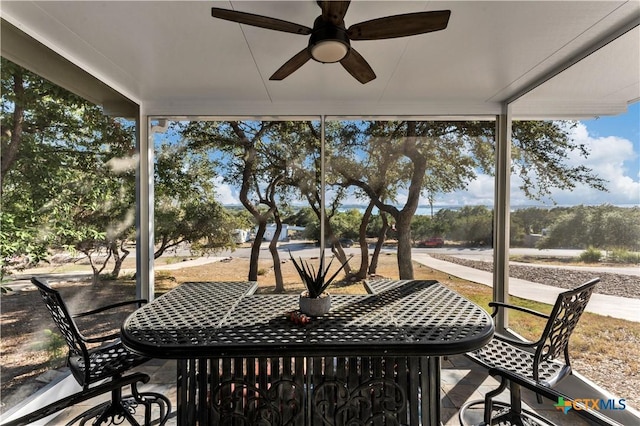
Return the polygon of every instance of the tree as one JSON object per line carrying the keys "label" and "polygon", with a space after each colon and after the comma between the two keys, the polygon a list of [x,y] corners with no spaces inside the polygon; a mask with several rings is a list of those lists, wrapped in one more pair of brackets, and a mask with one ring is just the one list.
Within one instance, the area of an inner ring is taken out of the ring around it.
{"label": "tree", "polygon": [[[3,59],[2,64],[2,228],[2,258],[10,260],[26,256],[36,262],[46,258],[48,250],[62,249],[83,253],[91,263],[94,283],[109,263],[113,262],[112,276],[117,277],[130,251],[125,244],[135,238],[135,174],[138,158],[135,147],[135,123],[123,119],[105,116],[101,108]],[[160,256],[167,248],[186,240],[203,251],[232,246],[229,230],[235,222],[213,198],[214,176],[201,166],[207,159],[184,156],[176,150],[163,152],[161,146],[156,165],[156,211],[158,219],[155,235],[159,244],[155,256]]]}
{"label": "tree", "polygon": [[456,218],[449,234],[451,238],[458,241],[462,241],[471,246],[491,246],[492,242],[493,220],[491,210],[484,206],[465,206],[456,213]]}
{"label": "tree", "polygon": [[581,205],[562,209],[562,213],[549,225],[545,237],[537,244],[541,248],[574,248],[585,249],[589,247],[604,249],[618,249],[637,250],[640,239],[640,209],[636,207],[632,208],[615,207],[611,205],[593,206]]}
{"label": "tree", "polygon": [[[446,192],[460,188],[472,172],[470,160],[462,155],[458,145],[459,141],[449,127],[440,124],[430,127],[428,123],[416,122],[367,122],[364,128],[368,138],[366,145],[362,146],[364,158],[351,158],[339,171],[343,178],[343,185],[356,186],[366,193],[374,202],[378,209],[390,215],[394,220],[398,238],[398,267],[400,279],[413,279],[413,267],[411,257],[411,222],[418,206],[420,195],[425,188],[429,193]],[[401,189],[406,191],[406,202],[402,208],[395,207],[395,198]],[[447,159],[443,167],[437,167],[437,160]],[[358,169],[353,163],[364,164],[364,169]],[[352,172],[365,171],[360,175]]]}
{"label": "tree", "polygon": [[286,223],[298,226],[305,227],[312,226],[313,222],[317,222],[317,218],[313,210],[309,206],[305,206],[295,210],[290,214],[283,218]]}
{"label": "tree", "polygon": [[300,170],[308,170],[309,156],[317,151],[318,142],[312,137],[308,137],[308,122],[280,122],[230,121],[228,122],[192,122],[183,126],[181,132],[188,142],[189,148],[222,157],[219,166],[220,174],[225,176],[224,182],[240,188],[238,196],[242,205],[252,216],[257,226],[255,238],[252,244],[248,280],[257,281],[260,249],[268,221],[273,220],[276,225],[276,231],[270,243],[270,251],[273,259],[276,284],[276,291],[284,291],[279,256],[276,246],[282,227],[280,208],[287,208],[289,198],[294,197],[293,189],[298,187]]}
{"label": "tree", "polygon": [[428,238],[432,236],[439,236],[438,232],[434,231],[435,227],[434,224],[434,220],[430,216],[420,215],[416,215],[412,221],[411,226],[411,235],[414,240],[422,240]]}
{"label": "tree", "polygon": [[[7,236],[7,246],[16,249],[11,253],[3,253],[4,258],[25,255],[39,260],[45,258],[45,248],[70,248],[89,253],[97,247],[114,247],[106,238],[112,238],[122,222],[127,220],[128,208],[134,205],[133,191],[134,171],[114,168],[118,158],[130,158],[134,152],[132,127],[130,123],[103,115],[101,109],[79,97],[2,58],[2,212],[3,228],[11,223],[23,232]],[[91,260],[94,271],[104,269],[94,264]],[[132,190],[118,193],[118,188]]]}
{"label": "tree", "polygon": [[[341,150],[342,160],[331,159],[332,163],[345,166],[335,168],[342,176],[342,185],[359,187],[373,200],[379,210],[387,213],[394,219],[398,235],[398,266],[400,278],[405,279],[413,278],[411,258],[411,223],[422,193],[431,196],[464,188],[480,172],[493,173],[494,123],[480,122],[410,122],[364,122],[358,126],[366,137],[366,143],[362,143],[363,138],[359,135],[353,139],[359,141],[358,150]],[[598,190],[605,190],[605,182],[585,166],[572,167],[566,163],[567,152],[578,151],[581,156],[588,156],[588,151],[584,145],[574,143],[569,136],[572,123],[556,122],[514,122],[512,168],[522,179],[522,189],[531,199],[538,199],[548,196],[552,188],[571,189],[579,182],[585,183]],[[405,201],[401,208],[396,207],[396,198],[402,191]]]}
{"label": "tree", "polygon": [[169,139],[179,140],[177,143],[166,140],[156,145],[155,190],[155,217],[154,232],[156,248],[154,254],[154,259],[160,257],[169,249],[188,243],[193,251],[202,253],[215,252],[225,248],[234,249],[233,230],[247,226],[247,220],[241,216],[230,214],[216,199],[216,175],[215,170],[216,162],[206,155],[188,150],[180,143],[178,135],[173,133],[177,129],[172,129]]}

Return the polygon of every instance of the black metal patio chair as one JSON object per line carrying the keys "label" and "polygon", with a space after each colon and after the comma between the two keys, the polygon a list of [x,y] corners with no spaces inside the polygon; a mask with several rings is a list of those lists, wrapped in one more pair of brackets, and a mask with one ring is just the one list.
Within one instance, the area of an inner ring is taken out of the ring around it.
{"label": "black metal patio chair", "polygon": [[[484,424],[516,425],[529,424],[552,424],[534,413],[521,408],[521,385],[535,392],[538,402],[542,402],[542,397],[551,398],[559,393],[547,392],[572,373],[568,347],[570,337],[587,305],[595,286],[601,279],[595,278],[573,289],[560,293],[549,315],[526,308],[499,302],[492,302],[488,305],[493,309],[492,317],[496,316],[500,309],[511,309],[547,319],[546,325],[539,339],[533,342],[496,333],[493,338],[484,348],[465,354],[472,360],[489,369],[490,373],[500,377],[501,382],[498,388],[486,394],[485,400],[471,401],[463,405],[458,413],[461,424],[466,424],[465,414],[469,408],[484,404]],[[510,404],[493,401],[495,397],[504,391],[507,385],[510,389]]]}
{"label": "black metal patio chair", "polygon": [[[69,348],[67,363],[75,379],[82,387],[82,391],[50,404],[18,419],[2,424],[9,426],[28,424],[91,398],[111,391],[111,400],[100,404],[80,414],[67,423],[67,425],[78,424],[122,424],[125,420],[134,425],[140,424],[135,415],[138,408],[144,407],[144,425],[152,424],[151,416],[153,407],[157,407],[160,416],[153,422],[162,425],[167,421],[171,408],[170,401],[163,395],[152,392],[138,392],[137,383],[147,383],[150,379],[148,375],[140,372],[124,375],[127,371],[149,360],[149,358],[136,355],[123,346],[119,338],[119,331],[101,337],[89,338],[81,333],[74,318],[85,317],[128,305],[135,305],[139,307],[147,301],[141,299],[116,303],[72,316],[59,292],[49,286],[48,282],[33,277],[32,282],[38,289],[46,305]],[[131,386],[131,395],[123,396],[122,387]]]}

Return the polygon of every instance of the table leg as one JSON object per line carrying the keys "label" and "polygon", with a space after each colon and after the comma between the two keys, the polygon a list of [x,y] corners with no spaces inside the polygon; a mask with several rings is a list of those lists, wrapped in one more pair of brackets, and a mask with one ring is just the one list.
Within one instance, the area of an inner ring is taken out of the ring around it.
{"label": "table leg", "polygon": [[428,393],[426,401],[423,399],[423,410],[428,410],[429,415],[428,424],[432,426],[440,426],[441,424],[441,359],[437,356],[422,357],[423,362],[427,364],[423,370],[428,372],[428,376],[429,380],[428,385]]}
{"label": "table leg", "polygon": [[184,408],[187,398],[187,393],[188,377],[187,379],[188,369],[187,360],[179,359],[177,362],[176,380],[177,386],[177,404],[176,408],[177,412],[177,422],[178,426],[187,425],[187,421],[186,412]]}
{"label": "table leg", "polygon": [[[207,410],[199,410],[198,398],[203,394],[198,389],[204,389],[206,399],[206,365],[204,368],[204,374],[199,376],[197,365],[201,364],[201,361],[186,359],[188,360],[180,359],[177,362],[177,422],[178,426],[194,426],[198,421],[202,424],[206,424],[206,419],[201,417],[207,414]],[[202,376],[205,382],[204,387],[200,387],[200,382]],[[205,408],[206,403],[199,406]]]}

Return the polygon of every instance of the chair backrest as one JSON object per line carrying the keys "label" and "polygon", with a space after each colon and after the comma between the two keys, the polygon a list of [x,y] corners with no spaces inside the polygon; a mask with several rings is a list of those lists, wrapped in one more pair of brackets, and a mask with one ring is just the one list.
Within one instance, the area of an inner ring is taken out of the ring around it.
{"label": "chair backrest", "polygon": [[568,350],[569,339],[587,305],[595,286],[601,279],[595,278],[571,290],[560,293],[557,298],[541,338],[541,344],[537,347],[535,357],[535,363],[538,363],[555,359],[559,359],[562,354],[568,367],[570,364]]}
{"label": "chair backrest", "polygon": [[87,348],[78,329],[76,324],[60,294],[57,290],[52,289],[46,281],[34,277],[30,280],[38,289],[46,306],[51,314],[53,320],[62,334],[69,347],[70,352],[69,355],[73,355],[85,357],[87,353]]}

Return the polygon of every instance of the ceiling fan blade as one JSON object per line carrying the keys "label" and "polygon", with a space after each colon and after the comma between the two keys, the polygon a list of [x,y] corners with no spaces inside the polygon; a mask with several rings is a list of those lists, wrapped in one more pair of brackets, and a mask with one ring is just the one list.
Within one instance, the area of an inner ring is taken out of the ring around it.
{"label": "ceiling fan blade", "polygon": [[212,7],[211,13],[213,17],[239,23],[263,28],[273,30],[297,34],[307,35],[311,34],[312,29],[302,25],[274,18],[243,12]]}
{"label": "ceiling fan blade", "polygon": [[346,32],[351,40],[368,40],[385,39],[408,36],[426,33],[446,29],[451,12],[450,10],[443,10],[441,11],[419,12],[380,18],[352,25]]}
{"label": "ceiling fan blade", "polygon": [[322,14],[324,21],[329,22],[335,25],[340,25],[343,21],[345,15],[350,4],[350,1],[330,1],[327,0],[323,1],[317,1],[322,10]]}
{"label": "ceiling fan blade", "polygon": [[305,48],[297,54],[290,59],[275,72],[270,78],[270,80],[282,80],[287,77],[298,69],[308,61],[312,58],[307,48]]}
{"label": "ceiling fan blade", "polygon": [[376,76],[373,70],[365,59],[352,47],[346,57],[341,60],[340,62],[347,71],[356,79],[361,83],[365,84],[376,78]]}

